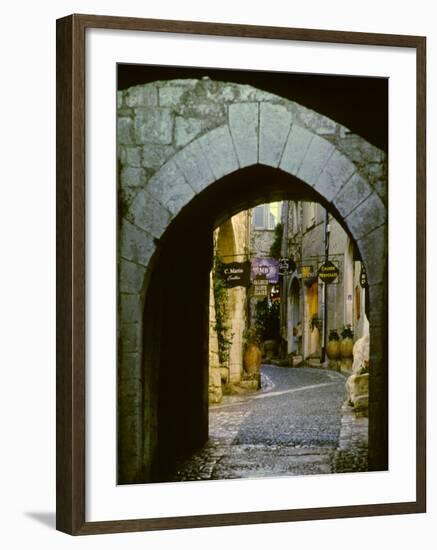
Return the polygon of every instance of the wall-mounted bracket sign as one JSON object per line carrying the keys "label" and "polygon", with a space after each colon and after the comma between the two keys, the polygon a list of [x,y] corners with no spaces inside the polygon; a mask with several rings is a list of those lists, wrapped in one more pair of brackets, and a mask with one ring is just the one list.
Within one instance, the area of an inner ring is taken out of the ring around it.
{"label": "wall-mounted bracket sign", "polygon": [[229,288],[240,286],[248,288],[250,285],[250,261],[244,262],[233,262],[224,264],[222,268],[222,277],[224,281],[226,286]]}
{"label": "wall-mounted bracket sign", "polygon": [[339,270],[337,266],[336,266],[329,260],[320,265],[318,272],[318,276],[321,281],[327,284],[331,283],[335,281],[339,274]]}
{"label": "wall-mounted bracket sign", "polygon": [[278,260],[278,264],[279,274],[282,275],[290,274],[294,272],[296,268],[296,264],[293,258],[281,258]]}

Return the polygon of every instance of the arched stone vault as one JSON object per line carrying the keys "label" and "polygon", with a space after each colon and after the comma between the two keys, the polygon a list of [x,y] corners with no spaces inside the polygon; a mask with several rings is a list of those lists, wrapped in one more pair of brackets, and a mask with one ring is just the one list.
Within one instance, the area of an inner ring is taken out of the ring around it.
{"label": "arched stone vault", "polygon": [[[143,458],[143,422],[140,397],[143,383],[143,309],[151,261],[162,237],[171,223],[194,198],[223,177],[250,166],[261,165],[272,167],[290,175],[290,185],[294,185],[297,178],[312,188],[331,210],[337,214],[355,242],[367,269],[369,284],[371,340],[371,365],[374,388],[371,381],[370,412],[382,410],[385,397],[385,356],[387,237],[387,165],[385,153],[330,119],[293,102],[246,85],[216,82],[207,79],[159,82],[131,88],[118,94],[118,148],[120,164],[121,223],[119,241],[119,327],[120,335],[119,371],[121,380],[119,398],[121,411],[119,419],[122,435],[119,459],[124,479],[134,479]],[[379,443],[374,434],[374,447]]]}

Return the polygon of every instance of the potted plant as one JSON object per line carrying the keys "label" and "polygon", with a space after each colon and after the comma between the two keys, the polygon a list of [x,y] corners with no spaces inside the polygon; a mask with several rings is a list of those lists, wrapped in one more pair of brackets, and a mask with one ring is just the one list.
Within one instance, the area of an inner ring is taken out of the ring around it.
{"label": "potted plant", "polygon": [[353,331],[350,324],[344,325],[341,331],[341,335],[342,339],[340,345],[340,353],[342,358],[348,359],[353,357]]}
{"label": "potted plant", "polygon": [[256,329],[252,327],[245,330],[243,336],[245,343],[245,348],[243,356],[243,366],[245,371],[249,374],[253,374],[259,372],[260,367],[261,363],[262,357],[261,351],[259,345],[259,337],[258,333]]}
{"label": "potted plant", "polygon": [[328,337],[328,343],[326,349],[327,355],[330,360],[337,360],[340,356],[340,338],[337,329],[330,329]]}

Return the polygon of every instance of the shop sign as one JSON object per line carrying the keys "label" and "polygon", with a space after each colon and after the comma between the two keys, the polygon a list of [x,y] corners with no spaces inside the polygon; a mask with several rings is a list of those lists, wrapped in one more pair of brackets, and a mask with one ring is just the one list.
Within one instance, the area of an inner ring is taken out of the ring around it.
{"label": "shop sign", "polygon": [[337,266],[335,266],[332,262],[328,260],[322,264],[319,268],[318,273],[319,279],[323,282],[327,284],[331,283],[337,278],[339,274],[339,270]]}
{"label": "shop sign", "polygon": [[267,297],[268,295],[268,281],[266,277],[267,276],[258,276],[252,281],[253,289],[253,296],[256,297]]}
{"label": "shop sign", "polygon": [[222,277],[227,287],[231,288],[239,286],[248,287],[250,286],[250,262],[231,262],[223,265],[222,270]]}
{"label": "shop sign", "polygon": [[309,278],[313,278],[314,276],[314,266],[312,265],[302,265],[300,266],[299,267],[299,277],[304,279]]}
{"label": "shop sign", "polygon": [[265,276],[270,284],[274,284],[278,282],[279,278],[279,267],[278,260],[271,258],[254,258],[251,263],[251,277],[252,281],[258,276]]}

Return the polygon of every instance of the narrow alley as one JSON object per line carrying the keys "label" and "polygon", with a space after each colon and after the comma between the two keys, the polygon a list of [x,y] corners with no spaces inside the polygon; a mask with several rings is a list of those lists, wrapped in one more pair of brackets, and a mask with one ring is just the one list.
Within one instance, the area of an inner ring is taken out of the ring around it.
{"label": "narrow alley", "polygon": [[210,406],[209,419],[209,440],[203,448],[188,459],[180,460],[168,481],[179,481],[248,478],[367,471],[367,418],[358,418],[343,405],[346,397],[345,386],[346,377],[340,373],[316,368],[287,368],[265,365],[261,369],[262,390],[253,394],[224,396],[220,404]]}

